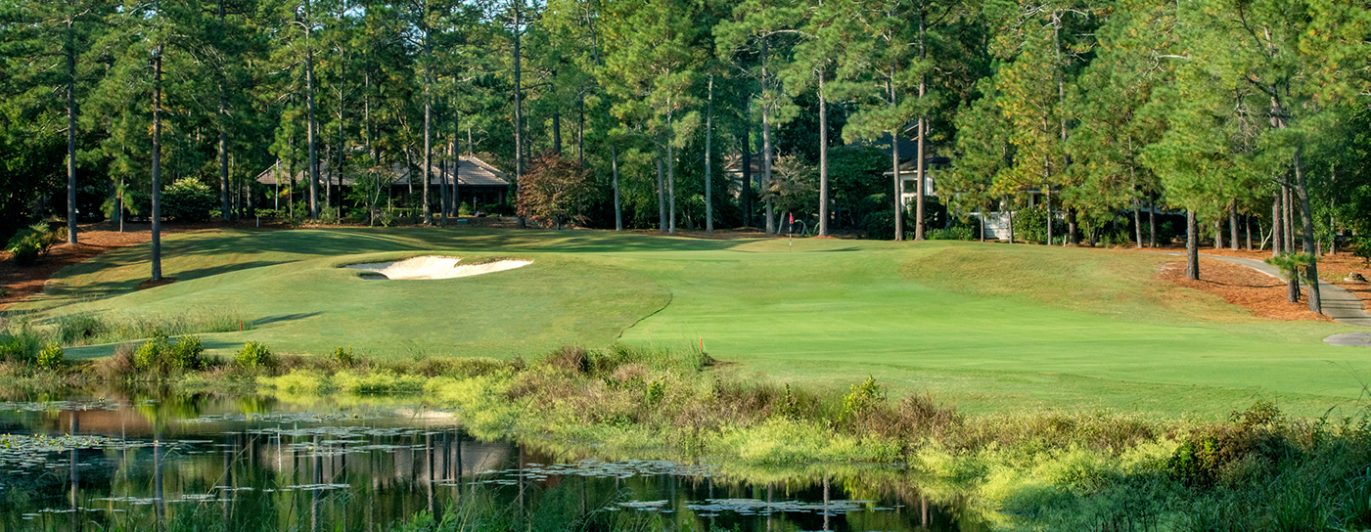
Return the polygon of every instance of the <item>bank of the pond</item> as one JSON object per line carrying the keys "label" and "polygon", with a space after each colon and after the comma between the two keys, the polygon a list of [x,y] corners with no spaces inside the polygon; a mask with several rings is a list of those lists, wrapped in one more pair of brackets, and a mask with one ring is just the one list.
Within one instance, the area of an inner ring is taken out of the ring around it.
{"label": "bank of the pond", "polygon": [[[758,482],[779,478],[821,478],[843,468],[886,471],[939,504],[955,504],[993,524],[1007,528],[1311,529],[1355,529],[1371,525],[1371,426],[1366,415],[1342,419],[1287,418],[1273,404],[1259,403],[1222,422],[1186,421],[1162,422],[1124,415],[1051,413],[981,416],[964,416],[923,395],[892,399],[879,381],[852,382],[846,393],[828,394],[760,381],[742,381],[728,372],[713,371],[708,355],[615,347],[602,350],[563,349],[535,360],[433,359],[377,363],[341,350],[328,357],[282,357],[245,350],[234,361],[202,360],[158,367],[172,379],[131,378],[126,364],[138,365],[137,353],[86,364],[65,374],[29,370],[29,383],[61,387],[121,380],[125,386],[164,386],[193,391],[245,390],[293,401],[416,401],[453,412],[465,431],[481,439],[516,441],[562,459],[662,459],[713,464],[728,474]],[[179,342],[156,348],[173,354],[181,347]]]}

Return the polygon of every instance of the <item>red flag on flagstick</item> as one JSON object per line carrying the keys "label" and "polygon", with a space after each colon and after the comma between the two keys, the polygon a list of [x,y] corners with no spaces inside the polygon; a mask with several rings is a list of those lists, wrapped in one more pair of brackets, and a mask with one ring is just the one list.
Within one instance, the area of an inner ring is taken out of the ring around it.
{"label": "red flag on flagstick", "polygon": [[788,212],[788,216],[789,224],[793,225],[794,223],[794,217],[793,212],[789,213]]}

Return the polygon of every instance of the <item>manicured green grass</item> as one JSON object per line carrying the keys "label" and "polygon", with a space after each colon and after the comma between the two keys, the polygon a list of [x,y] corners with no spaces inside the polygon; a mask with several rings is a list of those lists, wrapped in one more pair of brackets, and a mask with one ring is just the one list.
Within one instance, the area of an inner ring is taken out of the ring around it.
{"label": "manicured green grass", "polygon": [[[220,309],[256,320],[253,330],[204,335],[207,348],[228,349],[252,338],[282,352],[325,353],[344,345],[376,358],[430,355],[533,356],[563,345],[603,346],[615,342],[683,349],[703,343],[710,354],[726,363],[717,370],[838,389],[872,375],[898,393],[925,391],[972,413],[1041,407],[1069,410],[1115,409],[1167,416],[1217,417],[1261,398],[1276,400],[1293,413],[1312,415],[1355,404],[1371,374],[1371,350],[1325,346],[1320,339],[1347,328],[1325,323],[1284,323],[1256,319],[1214,297],[1154,280],[1156,270],[1172,257],[1149,253],[942,242],[920,244],[839,240],[706,240],[595,232],[540,232],[410,228],[279,231],[213,231],[174,235],[166,240],[164,269],[176,284],[132,292],[147,271],[145,248],[122,249],[63,271],[47,297],[28,306],[49,314],[82,313],[164,315]],[[530,267],[483,276],[439,281],[367,281],[339,265],[432,253],[471,257],[516,257],[534,260]],[[109,352],[100,346],[74,350],[77,355]]]}

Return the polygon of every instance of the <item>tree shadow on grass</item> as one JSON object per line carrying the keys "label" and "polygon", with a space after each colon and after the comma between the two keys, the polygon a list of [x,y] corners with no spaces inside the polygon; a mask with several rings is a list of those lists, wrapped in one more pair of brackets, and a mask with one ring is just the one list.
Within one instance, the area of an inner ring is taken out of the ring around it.
{"label": "tree shadow on grass", "polygon": [[279,323],[301,320],[321,315],[321,311],[287,314],[264,317],[252,321],[253,328],[257,327]]}

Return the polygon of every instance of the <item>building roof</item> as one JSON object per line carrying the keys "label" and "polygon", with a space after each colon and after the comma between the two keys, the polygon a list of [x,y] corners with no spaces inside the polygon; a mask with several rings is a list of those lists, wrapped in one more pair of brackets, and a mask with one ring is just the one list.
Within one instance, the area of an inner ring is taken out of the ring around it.
{"label": "building roof", "polygon": [[[507,187],[511,183],[500,170],[474,156],[464,155],[459,158],[457,173],[459,186]],[[415,176],[417,181],[418,168],[409,168],[403,164],[392,164],[388,171],[392,186],[404,186],[409,184],[411,175]],[[256,176],[256,181],[264,185],[273,186],[281,182],[290,182],[286,170],[278,165],[272,165]],[[320,179],[326,183],[332,184],[337,182],[327,162],[320,161]],[[446,171],[438,166],[432,166],[430,185],[444,184]],[[353,186],[356,181],[356,174],[344,174],[342,182],[344,186]],[[306,180],[305,170],[298,170],[294,180],[302,182]]]}

